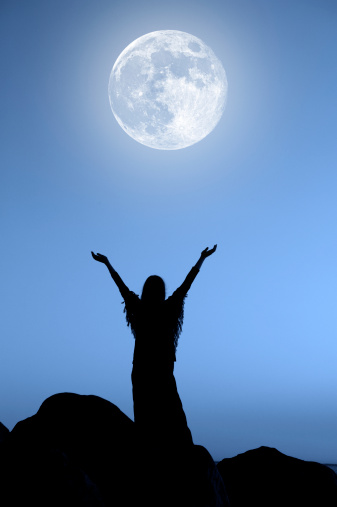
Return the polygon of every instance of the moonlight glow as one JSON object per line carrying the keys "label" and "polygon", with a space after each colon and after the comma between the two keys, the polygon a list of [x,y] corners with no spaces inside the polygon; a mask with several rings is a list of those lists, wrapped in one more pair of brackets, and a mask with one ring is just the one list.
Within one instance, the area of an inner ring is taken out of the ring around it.
{"label": "moonlight glow", "polygon": [[156,149],[173,150],[189,146],[199,141],[209,134],[219,122],[225,106],[227,93],[227,80],[224,68],[211,49],[198,38],[185,32],[171,30],[151,32],[137,39],[125,48],[116,61],[111,72],[109,83],[109,96],[111,108],[116,119],[125,132],[140,143]]}

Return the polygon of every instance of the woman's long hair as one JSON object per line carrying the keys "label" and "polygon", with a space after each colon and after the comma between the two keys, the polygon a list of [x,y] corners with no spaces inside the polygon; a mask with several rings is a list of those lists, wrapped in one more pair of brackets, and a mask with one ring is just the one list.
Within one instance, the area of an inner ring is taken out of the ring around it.
{"label": "woman's long hair", "polygon": [[[140,299],[142,303],[145,303],[145,307],[150,313],[155,309],[158,304],[164,303],[166,296],[165,283],[163,279],[155,274],[147,278],[143,286],[141,297]],[[178,343],[178,339],[182,329],[184,314],[184,303],[185,295],[181,298],[176,298],[171,301],[169,309],[169,319],[166,323],[167,325],[166,332],[172,337],[175,351]],[[139,302],[138,296],[134,293],[130,291],[130,295],[127,302],[126,300],[124,311],[126,314],[127,325],[131,327],[132,333],[136,339],[137,332],[137,328],[144,315],[135,312],[135,309],[138,308],[137,301]],[[156,310],[153,314],[153,318],[156,318],[157,313]]]}
{"label": "woman's long hair", "polygon": [[165,284],[164,280],[160,277],[156,275],[152,275],[147,278],[144,284],[141,296],[141,300],[146,303],[152,303],[150,304],[160,303],[165,301],[166,293],[165,288]]}

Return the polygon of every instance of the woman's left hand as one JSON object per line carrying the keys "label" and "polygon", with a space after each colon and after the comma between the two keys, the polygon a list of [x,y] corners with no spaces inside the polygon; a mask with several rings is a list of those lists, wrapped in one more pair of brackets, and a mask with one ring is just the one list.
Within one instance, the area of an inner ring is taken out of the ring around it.
{"label": "woman's left hand", "polygon": [[216,251],[217,245],[213,245],[215,246],[210,250],[209,251],[208,247],[201,252],[201,256],[203,259],[211,255]]}

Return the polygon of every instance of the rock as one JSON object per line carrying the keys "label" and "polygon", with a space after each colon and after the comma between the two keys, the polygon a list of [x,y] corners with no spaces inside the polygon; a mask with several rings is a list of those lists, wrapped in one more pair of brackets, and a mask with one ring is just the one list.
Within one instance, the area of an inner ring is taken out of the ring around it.
{"label": "rock", "polygon": [[208,451],[203,447],[199,445],[194,445],[194,447],[191,458],[192,480],[192,488],[194,500],[194,505],[197,507],[229,507],[229,501],[223,480],[213,459]]}
{"label": "rock", "polygon": [[9,435],[9,431],[7,427],[5,426],[0,422],[0,443],[4,441],[7,437]]}
{"label": "rock", "polygon": [[8,447],[5,452],[1,453],[0,475],[1,479],[0,502],[2,506],[33,505],[39,507],[47,506],[52,507],[64,506],[68,507],[79,506],[106,507],[99,490],[86,474],[68,458],[65,454],[58,450],[36,448],[35,451],[26,449],[19,450]]}
{"label": "rock", "polygon": [[155,495],[150,503],[151,507],[173,507],[229,507],[228,499],[222,478],[210,454],[204,447],[197,445],[192,445],[181,452],[176,450],[173,455],[166,454],[158,463],[157,472],[156,476],[152,473],[151,477],[156,485]]}
{"label": "rock", "polygon": [[[34,497],[41,499],[41,505],[51,505],[44,495],[48,496],[48,491],[64,490],[64,498],[71,498],[69,505],[127,505],[132,498],[133,491],[128,473],[129,461],[135,447],[134,436],[134,423],[113,404],[96,396],[87,396],[68,393],[55,395],[45,400],[35,415],[17,424],[6,441],[6,447],[2,461],[5,474],[12,476],[15,484],[24,484],[28,488],[34,505],[40,505]],[[39,479],[42,472],[43,481]],[[77,494],[78,500],[73,501]]]}
{"label": "rock", "polygon": [[182,448],[180,444],[169,450],[164,437],[154,445],[137,438],[134,423],[113,404],[96,396],[86,396],[68,393],[53,395],[44,401],[36,414],[18,423],[8,435],[0,448],[0,504],[7,505],[3,500],[9,496],[11,505],[32,504],[36,506],[91,506],[96,507],[146,505],[153,507],[228,507],[228,501],[221,476],[211,456],[205,448],[191,444]]}
{"label": "rock", "polygon": [[330,468],[313,462],[308,462],[287,456],[274,449],[262,447],[222,461],[216,466],[208,451],[201,446],[191,444],[182,448],[178,445],[169,450],[165,444],[165,440],[154,445],[137,438],[134,423],[113,404],[99,397],[65,393],[55,395],[45,400],[35,415],[17,424],[11,432],[0,424],[0,505],[25,505],[31,503],[37,507],[56,506],[128,507],[145,504],[152,507],[246,507],[257,504],[261,507],[312,507],[330,507],[337,505],[337,476]]}
{"label": "rock", "polygon": [[337,505],[337,475],[329,468],[318,463],[305,461],[285,455],[275,449],[266,447],[261,447],[257,449],[248,451],[235,457],[222,460],[217,466],[225,485],[231,507],[245,507],[255,504],[261,507],[279,506],[290,507],[332,507]]}

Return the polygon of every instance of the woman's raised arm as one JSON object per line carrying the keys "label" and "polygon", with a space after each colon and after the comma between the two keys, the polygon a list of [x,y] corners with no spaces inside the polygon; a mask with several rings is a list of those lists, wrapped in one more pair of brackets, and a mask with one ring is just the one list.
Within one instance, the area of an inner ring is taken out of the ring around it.
{"label": "woman's raised arm", "polygon": [[192,268],[186,277],[184,281],[181,286],[176,290],[180,292],[185,296],[186,295],[198,273],[205,259],[214,253],[217,247],[215,244],[213,248],[209,250],[208,247],[201,252],[200,257],[197,262]]}
{"label": "woman's raised arm", "polygon": [[101,254],[97,253],[91,252],[92,256],[95,260],[104,264],[108,269],[112,278],[116,284],[123,298],[125,298],[125,297],[129,291],[128,287],[125,284],[119,275],[114,269],[111,265],[107,257]]}

